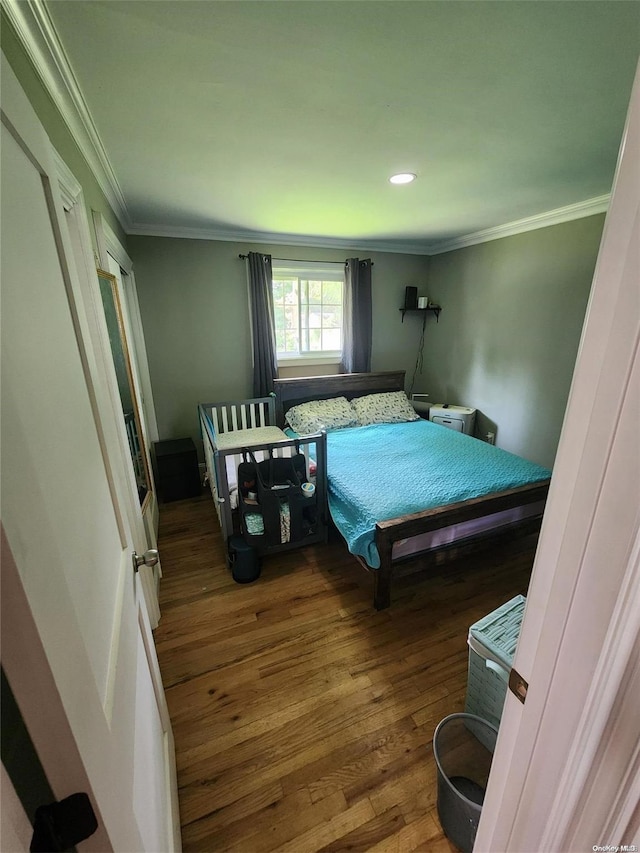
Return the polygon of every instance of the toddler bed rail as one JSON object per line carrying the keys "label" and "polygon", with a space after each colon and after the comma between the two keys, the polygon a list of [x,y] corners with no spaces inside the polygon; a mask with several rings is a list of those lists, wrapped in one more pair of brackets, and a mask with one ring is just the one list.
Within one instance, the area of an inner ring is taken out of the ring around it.
{"label": "toddler bed rail", "polygon": [[[225,542],[236,532],[241,531],[245,538],[260,554],[284,550],[315,542],[326,542],[328,516],[326,482],[326,435],[322,433],[291,439],[275,424],[274,397],[216,403],[203,403],[198,406],[208,481]],[[291,470],[282,483],[272,483],[273,494],[264,493],[264,471],[274,469],[273,460],[288,460],[296,463],[275,462],[275,469],[282,471]],[[304,482],[314,483],[315,489],[302,486]]]}

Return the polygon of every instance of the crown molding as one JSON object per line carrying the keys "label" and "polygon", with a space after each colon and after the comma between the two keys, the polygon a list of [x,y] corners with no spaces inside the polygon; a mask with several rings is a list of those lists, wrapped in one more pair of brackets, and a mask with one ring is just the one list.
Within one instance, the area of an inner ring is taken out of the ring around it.
{"label": "crown molding", "polygon": [[533,230],[547,227],[605,212],[608,208],[610,197],[610,193],[515,221],[444,241],[431,243],[428,247],[428,254],[435,255]]}
{"label": "crown molding", "polygon": [[125,231],[131,222],[125,199],[88,107],[59,37],[43,0],[2,0],[2,6],[21,43],[43,84],[59,111],[68,129],[93,173],[100,187]]}
{"label": "crown molding", "polygon": [[376,240],[364,241],[293,234],[254,231],[200,228],[193,228],[177,226],[136,223],[127,228],[127,234],[131,235],[249,243],[348,250],[358,250],[370,252],[385,252],[402,254],[429,255],[429,246],[421,241],[382,241]]}
{"label": "crown molding", "polygon": [[414,241],[353,241],[342,238],[326,238],[289,234],[220,229],[197,228],[139,223],[132,224],[126,232],[133,235],[268,244],[385,252],[420,255],[435,255],[523,233],[606,212],[611,195],[607,194],[519,220],[443,241],[418,240]]}

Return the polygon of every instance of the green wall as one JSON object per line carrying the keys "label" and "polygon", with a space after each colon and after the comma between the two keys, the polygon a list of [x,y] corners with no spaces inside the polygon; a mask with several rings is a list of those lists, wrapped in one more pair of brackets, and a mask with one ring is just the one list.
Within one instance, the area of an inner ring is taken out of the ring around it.
{"label": "green wall", "polygon": [[[438,323],[427,317],[422,374],[417,374],[414,390],[429,393],[431,401],[468,405],[478,408],[477,436],[493,430],[498,446],[550,467],[554,460],[605,216],[599,215],[431,257],[373,252],[373,370],[405,369],[409,391],[420,338],[421,319],[408,314],[402,323],[400,312],[406,285],[411,285],[444,307]],[[191,436],[199,440],[196,404],[251,396],[251,352],[245,264],[237,256],[252,250],[269,252],[275,257],[339,261],[350,255],[365,256],[363,252],[182,239],[129,236],[129,250],[134,262],[160,438]]]}
{"label": "green wall", "polygon": [[53,145],[82,187],[95,249],[95,237],[93,233],[91,211],[95,210],[103,215],[123,245],[127,247],[127,237],[82,153],[76,143],[56,106],[51,99],[29,59],[25,53],[4,13],[0,11],[0,44],[4,53]]}
{"label": "green wall", "polygon": [[477,435],[494,430],[498,446],[551,468],[555,457],[605,216],[598,215],[434,256],[430,260],[429,295],[444,306],[439,324],[431,329],[425,344],[423,389],[430,394],[430,401],[473,406],[478,409]]}
{"label": "green wall", "polygon": [[406,369],[408,389],[420,333],[420,325],[415,318],[406,318],[402,324],[399,308],[403,303],[405,286],[415,286],[425,295],[428,276],[427,256],[265,245],[216,241],[129,236],[129,249],[134,265],[160,438],[191,436],[198,439],[197,403],[251,397],[251,351],[246,272],[246,263],[237,257],[250,251],[268,252],[275,258],[340,261],[350,257],[372,257],[373,327],[372,370]]}

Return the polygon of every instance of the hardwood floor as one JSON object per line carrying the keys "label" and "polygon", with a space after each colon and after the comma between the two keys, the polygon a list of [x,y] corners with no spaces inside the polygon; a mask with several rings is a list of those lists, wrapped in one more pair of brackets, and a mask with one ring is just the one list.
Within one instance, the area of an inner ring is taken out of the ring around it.
{"label": "hardwood floor", "polygon": [[326,546],[313,546],[264,559],[261,578],[252,584],[236,585],[227,569],[219,527],[209,496],[161,506],[159,544],[162,559],[161,622],[155,634],[176,744],[184,850],[258,852],[266,851],[455,851],[443,835],[436,812],[436,770],[430,744],[435,726],[446,715],[463,709],[468,655],[466,641],[469,626],[517,593],[526,594],[535,540],[530,537],[396,582],[390,609],[377,613],[372,606],[372,579],[353,559],[337,536]]}

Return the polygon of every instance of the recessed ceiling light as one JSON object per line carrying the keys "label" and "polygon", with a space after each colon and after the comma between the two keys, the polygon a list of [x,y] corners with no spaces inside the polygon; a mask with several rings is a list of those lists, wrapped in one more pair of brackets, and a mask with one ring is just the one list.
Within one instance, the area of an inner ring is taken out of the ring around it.
{"label": "recessed ceiling light", "polygon": [[416,174],[412,173],[400,173],[394,175],[389,178],[389,181],[394,184],[405,184],[410,183],[416,179]]}

